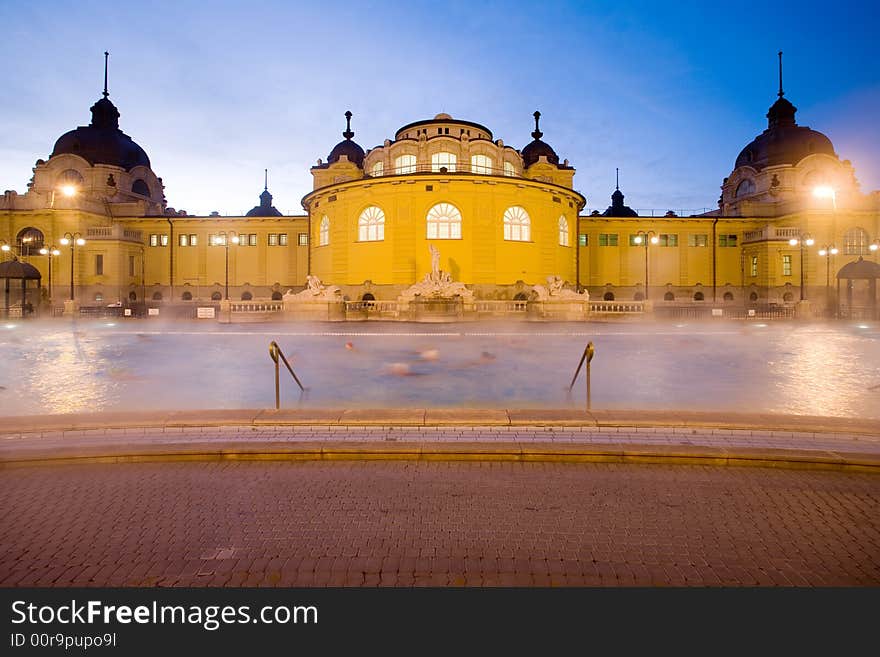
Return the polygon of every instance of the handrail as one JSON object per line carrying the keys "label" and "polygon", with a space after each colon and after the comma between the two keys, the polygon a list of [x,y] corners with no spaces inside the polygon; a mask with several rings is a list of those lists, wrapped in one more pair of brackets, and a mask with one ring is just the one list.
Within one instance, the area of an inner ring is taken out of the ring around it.
{"label": "handrail", "polygon": [[280,408],[280,392],[279,369],[279,356],[291,374],[293,378],[303,392],[306,390],[292,368],[276,341],[272,341],[269,346],[269,352],[270,358],[275,362],[275,384],[276,410]]}
{"label": "handrail", "polygon": [[586,394],[587,410],[591,409],[591,361],[594,355],[594,346],[592,341],[589,341],[585,348],[569,387],[569,394],[570,394],[580,371],[586,361],[585,375],[586,379]]}

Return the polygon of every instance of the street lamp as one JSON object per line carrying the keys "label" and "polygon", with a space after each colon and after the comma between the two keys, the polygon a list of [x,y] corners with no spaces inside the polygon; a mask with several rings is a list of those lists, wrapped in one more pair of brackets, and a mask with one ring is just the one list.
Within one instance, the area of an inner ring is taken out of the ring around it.
{"label": "street lamp", "polygon": [[826,258],[826,304],[830,309],[831,303],[830,271],[831,261],[832,257],[837,255],[840,251],[832,244],[830,245],[823,245],[821,249],[818,252],[819,255]]}
{"label": "street lamp", "polygon": [[836,190],[832,187],[828,185],[822,185],[814,188],[813,191],[814,196],[818,198],[832,198],[832,207],[836,212]]}
{"label": "street lamp", "polygon": [[0,245],[0,250],[4,255],[5,258],[5,254],[11,251],[11,247],[4,239]]}
{"label": "street lamp", "polygon": [[804,246],[812,246],[814,242],[813,238],[806,234],[799,233],[797,238],[791,238],[788,243],[792,246],[800,246],[800,300],[805,301],[805,292],[804,281],[805,277],[804,266]]}
{"label": "street lamp", "polygon": [[52,297],[52,259],[60,255],[60,250],[54,247],[40,248],[39,254],[47,256],[48,268],[48,283],[47,287],[48,291],[48,300],[51,305]]}
{"label": "street lamp", "polygon": [[70,301],[74,301],[74,271],[75,249],[76,246],[83,246],[86,242],[79,232],[71,233],[67,231],[59,241],[61,245],[66,246],[70,245],[71,249],[70,289]]}
{"label": "street lamp", "polygon": [[224,231],[222,231],[212,238],[212,245],[223,245],[225,248],[225,301],[229,299],[228,293],[229,281],[229,275],[228,271],[229,267],[229,244],[230,240],[234,244],[238,244],[240,240],[238,236],[234,231],[230,231],[229,235]]}
{"label": "street lamp", "polygon": [[659,239],[653,230],[645,231],[639,230],[633,239],[633,242],[637,245],[644,245],[645,261],[645,300],[648,300],[649,273],[648,266],[648,243],[655,245],[659,243]]}

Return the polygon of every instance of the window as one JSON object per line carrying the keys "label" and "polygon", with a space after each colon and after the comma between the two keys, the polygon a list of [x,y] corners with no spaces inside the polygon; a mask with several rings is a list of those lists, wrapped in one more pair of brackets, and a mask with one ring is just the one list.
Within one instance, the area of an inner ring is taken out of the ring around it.
{"label": "window", "polygon": [[370,206],[363,211],[360,216],[358,222],[358,237],[359,241],[384,241],[385,216],[383,211],[379,208],[375,206]]}
{"label": "window", "polygon": [[273,291],[271,296],[271,300],[276,301],[282,300],[283,296],[281,292],[276,290],[277,291]]}
{"label": "window", "polygon": [[[248,237],[248,245],[251,246],[257,246],[257,234],[249,234]],[[243,242],[243,237],[242,239],[242,244]]]}
{"label": "window", "polygon": [[253,299],[253,296],[251,292],[247,291],[246,291],[241,294],[241,300],[244,301],[249,301]]}
{"label": "window", "polygon": [[688,234],[688,247],[708,247],[708,234]]}
{"label": "window", "polygon": [[197,239],[197,235],[193,234],[189,234],[189,245],[192,247],[197,246],[198,241]]}
{"label": "window", "polygon": [[427,214],[427,239],[461,239],[461,230],[462,218],[460,212],[455,206],[448,203],[441,203],[431,207]]}
{"label": "window", "polygon": [[631,234],[629,236],[629,246],[645,246],[645,235]]}
{"label": "window", "polygon": [[868,234],[863,228],[856,227],[848,230],[844,233],[844,248],[843,253],[847,255],[863,255],[868,253]]}
{"label": "window", "polygon": [[152,298],[155,301],[160,301],[164,298],[161,292],[158,291],[153,293]]}
{"label": "window", "polygon": [[751,266],[750,275],[755,278],[758,274],[758,256],[752,256],[751,261]]}
{"label": "window", "polygon": [[151,234],[149,240],[149,246],[154,247],[158,246],[158,235],[156,234]]}
{"label": "window", "polygon": [[282,233],[278,235],[278,242],[279,246],[287,246],[288,244],[288,235],[284,233]]}
{"label": "window", "polygon": [[382,176],[384,172],[384,164],[381,160],[372,165],[370,172],[371,176],[376,176],[374,177]]}
{"label": "window", "polygon": [[505,211],[503,218],[503,223],[504,239],[510,241],[530,241],[530,218],[527,212],[521,206],[512,206]]}
{"label": "window", "polygon": [[696,292],[693,297],[694,302],[695,301],[704,301],[704,293],[702,292]]}
{"label": "window", "polygon": [[790,292],[785,292],[783,296],[783,301],[787,303],[788,303],[793,301],[794,295]]}
{"label": "window", "polygon": [[277,246],[278,244],[278,235],[273,233],[269,233],[271,234],[268,234],[268,246]]}
{"label": "window", "polygon": [[782,258],[783,276],[792,276],[792,255],[783,255]]}
{"label": "window", "polygon": [[191,292],[187,291],[186,291],[182,293],[181,298],[181,299],[185,301],[189,301],[192,300],[193,296]]}
{"label": "window", "polygon": [[148,186],[146,182],[141,179],[136,179],[132,185],[132,189],[131,190],[133,193],[148,197],[150,196],[150,191]]}
{"label": "window", "polygon": [[608,301],[614,301],[615,297],[614,293],[609,291],[610,292],[605,292],[603,296],[603,300]]}
{"label": "window", "polygon": [[478,174],[491,174],[493,165],[492,159],[485,155],[477,154],[479,155],[472,155],[471,160],[471,172]]}
{"label": "window", "polygon": [[27,227],[20,231],[17,236],[16,241],[20,255],[25,256],[38,254],[44,247],[44,235],[39,229],[32,227]]}
{"label": "window", "polygon": [[180,234],[179,237],[179,246],[184,247],[188,246],[188,235],[186,234]]}
{"label": "window", "polygon": [[322,218],[319,229],[319,245],[322,246],[328,245],[329,243],[330,222],[329,218],[325,214]]}
{"label": "window", "polygon": [[102,302],[104,299],[104,295],[100,292],[94,294],[94,301],[98,302]]}
{"label": "window", "polygon": [[131,255],[130,254],[128,258],[129,272],[129,276],[135,276],[135,256]]}
{"label": "window", "polygon": [[657,237],[659,238],[658,245],[666,247],[678,247],[678,234],[661,234]]}
{"label": "window", "polygon": [[506,160],[503,165],[503,171],[504,175],[512,177],[516,175],[516,172],[514,164]]}
{"label": "window", "polygon": [[725,234],[723,235],[719,235],[719,247],[737,247],[737,235],[729,235]]}
{"label": "window", "polygon": [[160,244],[163,248],[164,247],[168,246],[169,242],[169,236],[166,234],[161,234],[160,237]]}
{"label": "window", "polygon": [[216,291],[211,294],[211,299],[214,301],[218,301],[222,299],[222,294],[218,291]]}
{"label": "window", "polygon": [[416,155],[403,155],[395,158],[395,173],[400,174],[416,173]]}
{"label": "window", "polygon": [[223,245],[223,240],[222,236],[212,234],[208,234],[208,244],[211,246],[216,246]]}
{"label": "window", "polygon": [[674,301],[674,293],[667,291],[664,295],[664,301]]}
{"label": "window", "polygon": [[737,187],[735,193],[735,197],[739,198],[750,195],[754,193],[756,188],[753,180],[749,179],[744,179]]}
{"label": "window", "polygon": [[84,182],[82,175],[77,171],[73,169],[67,169],[61,173],[58,180],[60,185],[66,185],[81,186]]}
{"label": "window", "polygon": [[95,254],[95,275],[103,275],[103,254]]}
{"label": "window", "polygon": [[560,216],[558,221],[559,239],[559,245],[568,247],[570,245],[569,228],[567,220],[564,216]]}
{"label": "window", "polygon": [[457,159],[455,154],[447,152],[440,152],[432,155],[431,159],[432,167],[432,172],[441,172],[441,168],[445,168],[447,172],[452,172],[456,171],[456,165]]}
{"label": "window", "polygon": [[308,244],[308,234],[306,233],[298,233],[298,245],[301,246],[307,246]]}
{"label": "window", "polygon": [[759,298],[757,293],[755,292],[751,292],[749,296],[749,300],[752,302],[756,302]]}
{"label": "window", "polygon": [[723,298],[724,301],[733,301],[734,297],[733,293],[728,291],[724,293]]}
{"label": "window", "polygon": [[579,234],[578,238],[578,242],[579,246],[584,247],[588,246],[589,242],[589,239],[587,234]]}
{"label": "window", "polygon": [[599,246],[618,246],[618,234],[599,234]]}

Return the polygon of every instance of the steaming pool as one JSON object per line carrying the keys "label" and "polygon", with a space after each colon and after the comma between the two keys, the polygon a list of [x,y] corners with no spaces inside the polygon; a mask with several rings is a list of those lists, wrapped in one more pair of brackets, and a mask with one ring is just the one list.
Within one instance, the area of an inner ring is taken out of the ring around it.
{"label": "steaming pool", "polygon": [[454,324],[344,323],[223,325],[192,322],[161,323],[151,319],[8,322],[0,325],[0,416],[159,409],[266,408],[274,407],[274,375],[267,345],[276,339],[308,390],[304,396],[282,367],[282,408],[339,408],[394,407],[545,408],[582,407],[585,394],[582,374],[570,401],[567,387],[587,340],[594,342],[592,403],[594,408],[738,411],[880,418],[880,326],[874,323],[796,324],[792,323],[564,324]]}

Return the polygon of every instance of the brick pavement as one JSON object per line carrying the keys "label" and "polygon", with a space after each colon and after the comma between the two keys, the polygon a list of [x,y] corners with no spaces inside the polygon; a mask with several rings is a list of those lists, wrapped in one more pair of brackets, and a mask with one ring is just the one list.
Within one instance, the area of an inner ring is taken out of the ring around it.
{"label": "brick pavement", "polygon": [[458,462],[288,462],[284,461],[51,465],[6,467],[0,479],[0,586],[213,586],[612,585],[754,586],[880,585],[880,475],[805,470],[667,465]]}

